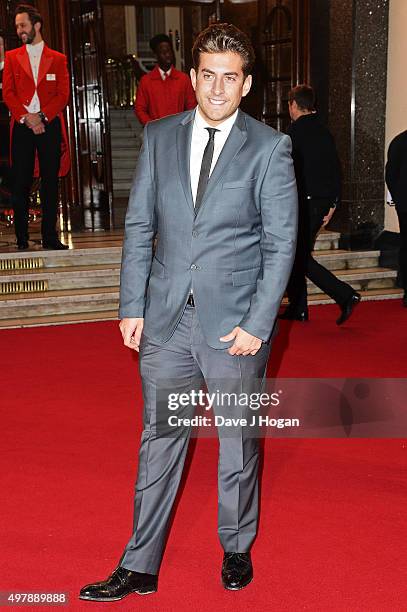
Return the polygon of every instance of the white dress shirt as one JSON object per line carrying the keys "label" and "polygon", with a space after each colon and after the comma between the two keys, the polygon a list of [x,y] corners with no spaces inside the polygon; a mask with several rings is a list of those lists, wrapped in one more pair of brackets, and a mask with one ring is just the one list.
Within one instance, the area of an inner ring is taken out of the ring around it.
{"label": "white dress shirt", "polygon": [[171,74],[172,66],[171,66],[167,72],[163,71],[159,66],[159,70],[162,80],[164,80]]}
{"label": "white dress shirt", "polygon": [[[33,76],[35,84],[37,87],[39,68],[42,54],[44,46],[44,41],[42,41],[34,45],[32,44],[26,44],[26,49],[29,56],[30,63]],[[26,110],[30,113],[38,113],[41,109],[40,102],[37,93],[36,89],[34,95],[29,105],[30,106],[25,106]]]}
{"label": "white dress shirt", "polygon": [[[209,135],[207,127],[214,127],[207,123],[201,114],[198,107],[196,109],[191,141],[190,162],[190,173],[191,189],[194,202],[196,198],[202,161],[204,151],[209,139]],[[234,114],[216,127],[219,131],[215,133],[214,140],[214,151],[210,173],[211,174],[214,168],[225,143],[234,124],[238,113],[237,109]]]}

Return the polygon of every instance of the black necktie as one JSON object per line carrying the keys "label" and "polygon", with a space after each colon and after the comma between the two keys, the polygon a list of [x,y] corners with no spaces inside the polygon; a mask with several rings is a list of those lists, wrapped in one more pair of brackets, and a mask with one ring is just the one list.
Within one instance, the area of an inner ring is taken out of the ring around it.
{"label": "black necktie", "polygon": [[214,146],[214,139],[215,133],[220,130],[213,128],[205,128],[209,134],[209,139],[207,144],[205,148],[202,160],[200,173],[196,197],[195,204],[195,213],[196,215],[201,205],[208,181],[213,158]]}

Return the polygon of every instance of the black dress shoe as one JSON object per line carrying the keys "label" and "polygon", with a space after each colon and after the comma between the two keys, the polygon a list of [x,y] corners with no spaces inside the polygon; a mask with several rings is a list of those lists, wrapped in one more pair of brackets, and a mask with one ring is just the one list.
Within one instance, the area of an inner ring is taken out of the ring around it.
{"label": "black dress shoe", "polygon": [[42,245],[44,249],[55,250],[68,250],[69,246],[64,244],[58,240],[56,239],[57,240],[49,241],[44,241],[43,240]]}
{"label": "black dress shoe", "polygon": [[28,241],[19,241],[18,240],[17,245],[18,250],[25,250],[29,248],[29,244]]}
{"label": "black dress shoe", "polygon": [[403,306],[407,308],[407,290],[404,295],[403,300],[402,299]]}
{"label": "black dress shoe", "polygon": [[309,320],[308,309],[304,311],[301,312],[293,310],[288,307],[281,315],[277,315],[279,319],[298,321],[304,322]]}
{"label": "black dress shoe", "polygon": [[361,297],[359,293],[354,292],[348,300],[341,307],[341,314],[336,322],[338,326],[342,324],[347,320],[348,320],[352,313],[356,305],[361,301]]}
{"label": "black dress shoe", "polygon": [[126,569],[119,565],[107,580],[97,583],[87,585],[80,590],[79,599],[85,600],[102,602],[117,601],[122,599],[132,593],[137,593],[142,595],[157,592],[158,576],[144,573],[140,573]]}
{"label": "black dress shoe", "polygon": [[223,586],[229,590],[240,590],[249,584],[253,578],[253,570],[250,553],[225,553],[224,556],[222,568],[222,574],[221,574]]}

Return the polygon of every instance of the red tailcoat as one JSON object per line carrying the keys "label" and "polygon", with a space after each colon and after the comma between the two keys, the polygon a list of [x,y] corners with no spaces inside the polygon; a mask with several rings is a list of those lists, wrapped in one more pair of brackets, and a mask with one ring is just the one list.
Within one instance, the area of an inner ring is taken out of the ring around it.
{"label": "red tailcoat", "polygon": [[[66,127],[63,112],[68,103],[70,90],[66,56],[44,45],[39,68],[37,88],[37,94],[40,101],[41,109],[50,123],[55,117],[60,117],[62,134],[61,153],[59,176],[66,175],[70,167],[70,161],[69,148]],[[3,99],[12,114],[10,126],[10,142],[15,121],[20,121],[21,117],[27,113],[25,106],[29,106],[35,91],[35,84],[27,51],[25,45],[6,53],[3,77]],[[38,159],[36,157],[35,176],[39,175]]]}

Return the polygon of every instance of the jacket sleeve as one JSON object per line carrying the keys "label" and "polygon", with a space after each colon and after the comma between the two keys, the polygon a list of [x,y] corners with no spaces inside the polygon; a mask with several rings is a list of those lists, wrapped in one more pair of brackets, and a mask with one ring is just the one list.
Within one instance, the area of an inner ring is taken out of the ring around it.
{"label": "jacket sleeve", "polygon": [[67,60],[66,56],[62,55],[59,58],[59,63],[57,75],[58,75],[56,93],[47,105],[41,108],[41,110],[45,115],[50,123],[59,113],[63,112],[69,101],[70,90],[69,81],[69,74],[67,66]]}
{"label": "jacket sleeve", "polygon": [[155,206],[155,187],[151,168],[148,126],[145,126],[143,144],[140,154],[130,194],[125,224],[125,233],[122,257],[120,287],[120,302],[119,315],[121,319],[127,317],[144,317],[145,302],[147,287],[151,269],[153,240],[156,231]]}
{"label": "jacket sleeve", "polygon": [[393,200],[396,202],[398,198],[398,182],[400,174],[400,157],[398,154],[397,140],[393,140],[390,144],[388,151],[388,155],[387,160],[385,171],[385,180]]}
{"label": "jacket sleeve", "polygon": [[138,86],[136,95],[135,104],[135,113],[140,122],[143,126],[153,119],[149,116],[149,106],[148,95],[143,76]]}
{"label": "jacket sleeve", "polygon": [[184,75],[186,76],[185,83],[185,97],[184,110],[191,110],[196,107],[197,103],[195,93],[191,83],[191,81],[188,75]]}
{"label": "jacket sleeve", "polygon": [[296,246],[298,215],[297,190],[291,154],[291,142],[289,136],[283,135],[278,142],[271,154],[260,192],[260,198],[262,225],[261,247],[263,262],[263,276],[258,279],[256,290],[252,297],[249,310],[242,320],[239,325],[244,330],[266,342],[269,338],[273,329],[283,295],[289,279],[294,258]]}
{"label": "jacket sleeve", "polygon": [[18,123],[22,116],[28,114],[26,109],[17,96],[16,91],[12,62],[7,52],[6,54],[3,75],[3,100],[14,118]]}

